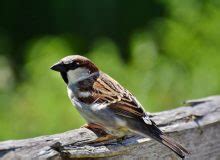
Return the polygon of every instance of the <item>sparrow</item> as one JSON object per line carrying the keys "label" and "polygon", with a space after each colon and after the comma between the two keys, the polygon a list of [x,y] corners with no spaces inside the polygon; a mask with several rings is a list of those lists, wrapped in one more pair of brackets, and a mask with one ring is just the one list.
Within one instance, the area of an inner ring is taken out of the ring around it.
{"label": "sparrow", "polygon": [[107,135],[97,139],[97,142],[120,138],[124,137],[128,135],[136,134],[145,137],[149,137],[161,143],[169,148],[182,158],[189,153],[184,147],[173,140],[163,133],[157,126],[154,121],[150,119],[149,114],[144,109],[138,100],[126,89],[116,81],[112,78],[100,70],[92,61],[85,57],[78,55],[72,55],[63,58],[52,66],[51,69],[60,73],[63,79],[67,86],[68,95],[71,101],[76,108],[88,123],[87,128],[102,129]]}

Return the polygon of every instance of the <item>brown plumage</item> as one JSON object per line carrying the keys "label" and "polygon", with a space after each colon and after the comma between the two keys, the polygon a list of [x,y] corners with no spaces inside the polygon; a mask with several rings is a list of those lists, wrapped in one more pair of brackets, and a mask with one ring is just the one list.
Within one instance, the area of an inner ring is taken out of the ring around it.
{"label": "brown plumage", "polygon": [[[139,103],[134,99],[132,94],[122,87],[119,83],[103,73],[104,74],[100,74],[97,78],[93,79],[93,81],[89,80],[90,83],[87,83],[88,91],[92,91],[93,99],[93,101],[85,102],[88,103],[94,103],[94,101],[101,103],[106,102],[107,102],[111,105],[107,106],[116,114],[125,117],[135,119],[139,119],[137,120],[144,121],[142,120],[146,115],[146,114],[142,108],[141,108]],[[164,134],[156,125],[152,120],[150,120],[151,124],[150,125],[145,123],[143,125],[144,127],[139,131],[147,135],[168,147],[172,150],[178,155],[182,158],[184,158],[185,154],[189,154],[189,152],[182,146]],[[87,86],[83,86],[84,89]],[[92,86],[92,89],[89,88]]]}
{"label": "brown plumage", "polygon": [[106,74],[102,72],[88,59],[84,57],[80,56],[68,56],[63,59],[58,63],[51,67],[53,69],[60,72],[63,78],[67,85],[68,91],[69,96],[71,100],[82,115],[90,124],[95,124],[103,128],[105,132],[119,138],[131,133],[138,134],[144,136],[148,136],[156,140],[169,148],[182,158],[189,153],[185,148],[164,134],[149,117],[144,110],[142,106],[133,95],[116,81]]}

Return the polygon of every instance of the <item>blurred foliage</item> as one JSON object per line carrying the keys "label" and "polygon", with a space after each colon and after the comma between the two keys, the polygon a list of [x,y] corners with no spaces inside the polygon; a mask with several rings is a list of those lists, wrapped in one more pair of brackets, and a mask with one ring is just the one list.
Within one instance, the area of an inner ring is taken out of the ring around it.
{"label": "blurred foliage", "polygon": [[[73,107],[67,96],[66,87],[59,74],[49,70],[50,65],[66,55],[79,53],[81,45],[84,50],[83,54],[94,61],[102,70],[113,77],[134,94],[148,111],[152,112],[166,110],[178,106],[184,100],[216,94],[220,93],[220,53],[220,20],[220,3],[216,0],[189,0],[183,1],[173,0],[147,1],[148,5],[146,9],[142,3],[135,5],[129,1],[118,2],[114,0],[89,2],[85,1],[68,1],[61,4],[56,1],[49,1],[41,4],[27,3],[23,9],[25,13],[22,17],[31,13],[36,16],[22,19],[16,19],[15,12],[4,15],[14,8],[16,12],[23,7],[17,0],[15,4],[0,2],[5,10],[0,10],[0,17],[4,17],[0,23],[0,140],[31,137],[39,135],[61,132],[79,127],[85,123],[79,114]],[[33,25],[39,22],[43,23],[41,27]],[[123,41],[129,44],[127,49],[121,49],[126,47]],[[23,77],[18,81],[16,73]],[[29,27],[19,31],[25,24]],[[116,37],[109,33],[117,33]],[[74,29],[76,22],[80,23]],[[77,14],[80,18],[76,20]],[[55,20],[52,24],[48,22]]]}

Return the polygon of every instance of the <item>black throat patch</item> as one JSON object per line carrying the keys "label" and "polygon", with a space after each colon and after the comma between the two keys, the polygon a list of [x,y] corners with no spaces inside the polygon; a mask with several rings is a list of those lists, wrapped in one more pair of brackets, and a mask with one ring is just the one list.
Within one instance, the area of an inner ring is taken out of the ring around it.
{"label": "black throat patch", "polygon": [[65,72],[60,72],[61,75],[66,84],[68,84],[68,82],[67,73]]}

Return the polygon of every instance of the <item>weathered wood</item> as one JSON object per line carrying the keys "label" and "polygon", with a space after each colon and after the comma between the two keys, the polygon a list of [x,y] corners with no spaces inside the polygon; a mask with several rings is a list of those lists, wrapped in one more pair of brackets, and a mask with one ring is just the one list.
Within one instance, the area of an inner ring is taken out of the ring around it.
{"label": "weathered wood", "polygon": [[[78,129],[59,134],[39,137],[21,140],[13,140],[5,141],[0,143],[0,159],[41,159],[86,158],[114,159],[168,159],[166,160],[177,159],[177,156],[167,148],[153,140],[147,138],[135,137],[131,137],[119,143],[113,141],[108,144],[89,145],[85,143],[94,140],[97,136],[89,130],[84,128]],[[220,159],[220,96],[213,96],[207,98],[195,100],[187,101],[186,104],[190,105],[171,110],[153,114],[152,119],[157,123],[160,128],[186,147],[192,154],[185,159],[200,160],[205,160],[209,159],[216,160]]]}

